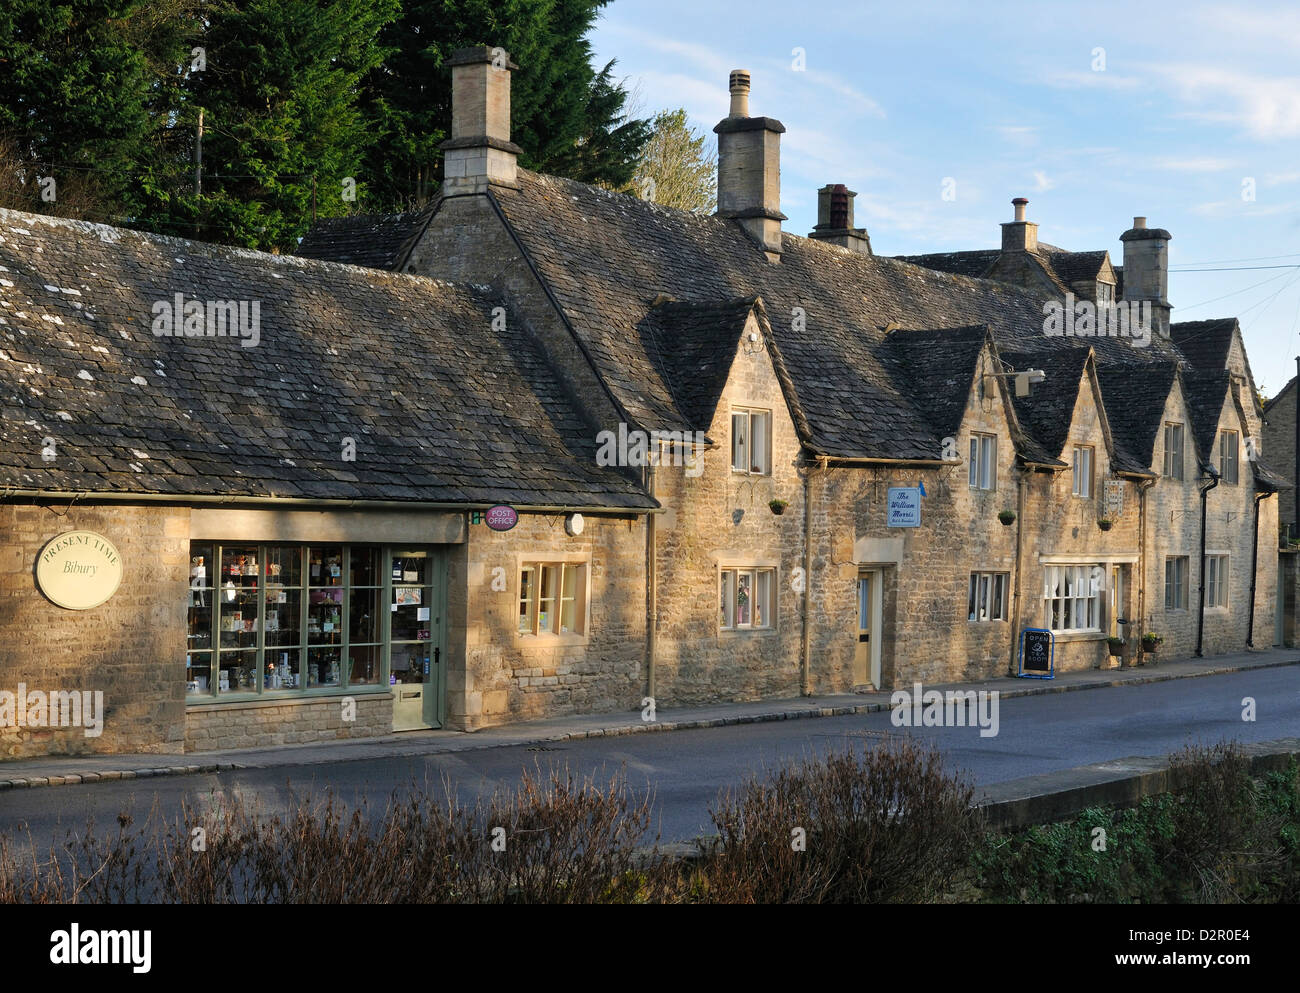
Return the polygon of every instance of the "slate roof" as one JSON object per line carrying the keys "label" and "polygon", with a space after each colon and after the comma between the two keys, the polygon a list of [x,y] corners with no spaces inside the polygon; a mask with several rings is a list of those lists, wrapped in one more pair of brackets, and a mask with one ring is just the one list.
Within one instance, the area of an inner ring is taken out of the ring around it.
{"label": "slate roof", "polygon": [[304,258],[332,261],[381,269],[397,270],[402,267],[432,214],[432,205],[420,211],[386,215],[356,215],[318,220],[300,243],[295,254]]}
{"label": "slate roof", "polygon": [[1190,411],[1197,450],[1203,460],[1216,464],[1218,455],[1216,441],[1218,426],[1224,405],[1228,401],[1232,375],[1226,370],[1186,371],[1182,376],[1185,395]]}
{"label": "slate roof", "polygon": [[1191,366],[1200,371],[1217,371],[1225,368],[1238,321],[1234,318],[1217,319],[1172,323],[1170,329],[1170,336]]}
{"label": "slate roof", "polygon": [[[1033,254],[1043,268],[1045,275],[1064,292],[1075,282],[1096,279],[1108,255],[1107,251],[1073,252],[1039,241],[1037,252]],[[942,272],[985,279],[1002,254],[1001,249],[992,249],[916,255],[901,255],[894,258]]]}
{"label": "slate roof", "polygon": [[1046,382],[1032,386],[1029,397],[1014,396],[1014,383],[1008,382],[1007,386],[1020,425],[1042,448],[1043,457],[1030,460],[1063,467],[1071,464],[1062,457],[1080,390],[1085,386],[1084,374],[1089,352],[1085,349],[1076,348],[1050,353],[1003,352],[1002,358],[1021,372],[1035,365],[1047,374]]}
{"label": "slate roof", "polygon": [[[681,302],[712,305],[749,296],[761,297],[806,423],[802,439],[813,452],[843,458],[938,459],[942,450],[932,392],[920,387],[918,376],[899,375],[900,356],[885,346],[887,327],[933,331],[987,325],[998,346],[1036,356],[1094,347],[1099,363],[1145,364],[1181,358],[1168,341],[1158,339],[1142,350],[1114,338],[1049,338],[1044,335],[1041,302],[1034,294],[1013,285],[950,274],[891,258],[864,255],[784,233],[781,261],[773,265],[737,223],[667,208],[571,181],[519,170],[519,189],[494,189],[490,192],[628,419],[648,429],[685,429],[694,415],[681,409],[664,362],[647,345],[643,326],[655,298],[662,294]],[[953,346],[940,333],[931,344],[936,362]]]}
{"label": "slate roof", "polygon": [[1171,360],[1153,364],[1130,366],[1120,364],[1098,365],[1098,380],[1104,400],[1119,470],[1146,474],[1151,471],[1155,440],[1161,426],[1167,398],[1178,373],[1177,362]]}
{"label": "slate roof", "polygon": [[[193,242],[0,209],[0,489],[371,500],[642,508],[656,505],[630,478],[595,465],[595,432],[562,389],[541,350],[520,329],[488,334],[493,308],[504,304],[487,288]],[[179,293],[189,299],[246,299],[260,302],[260,344],[244,348],[239,337],[157,337],[151,332],[152,306]],[[355,439],[355,461],[342,460],[344,438]],[[41,457],[46,437],[54,440],[54,459]]]}

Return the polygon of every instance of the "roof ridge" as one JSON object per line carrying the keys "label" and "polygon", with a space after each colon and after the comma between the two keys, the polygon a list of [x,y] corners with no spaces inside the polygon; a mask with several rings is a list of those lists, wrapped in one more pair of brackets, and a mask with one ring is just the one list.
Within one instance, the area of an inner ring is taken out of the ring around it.
{"label": "roof ridge", "polygon": [[93,235],[106,244],[116,244],[126,237],[163,247],[205,252],[217,257],[224,256],[253,261],[269,261],[301,268],[352,272],[369,277],[381,276],[414,280],[427,284],[460,287],[470,287],[495,293],[487,284],[442,279],[411,273],[307,257],[294,254],[273,253],[237,246],[180,237],[51,215],[39,214],[0,207],[0,225],[28,220],[86,235]]}

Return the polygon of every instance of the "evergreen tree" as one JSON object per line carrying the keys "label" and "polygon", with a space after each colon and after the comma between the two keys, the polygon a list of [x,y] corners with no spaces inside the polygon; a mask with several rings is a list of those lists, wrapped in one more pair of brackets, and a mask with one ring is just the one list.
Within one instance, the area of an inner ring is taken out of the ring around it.
{"label": "evergreen tree", "polygon": [[423,203],[436,191],[443,157],[437,146],[448,137],[451,117],[451,80],[446,61],[456,49],[471,45],[501,46],[521,68],[512,75],[512,140],[524,150],[519,160],[524,167],[593,182],[625,184],[648,133],[648,122],[628,120],[624,114],[626,92],[610,78],[611,65],[596,73],[587,35],[606,0],[405,0],[402,16],[383,33],[383,45],[394,51],[368,79],[369,104],[380,140],[367,161],[367,174],[379,209],[408,209]]}

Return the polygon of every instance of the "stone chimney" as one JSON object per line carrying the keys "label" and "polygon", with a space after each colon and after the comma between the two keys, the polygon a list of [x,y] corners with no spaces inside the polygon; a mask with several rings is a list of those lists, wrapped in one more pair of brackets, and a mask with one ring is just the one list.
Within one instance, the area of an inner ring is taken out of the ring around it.
{"label": "stone chimney", "polygon": [[1172,236],[1166,229],[1148,229],[1146,217],[1134,217],[1133,227],[1120,236],[1124,246],[1123,297],[1125,302],[1149,301],[1152,306],[1152,322],[1154,330],[1165,337],[1169,337],[1171,306],[1167,299],[1168,281],[1168,244]]}
{"label": "stone chimney", "polygon": [[729,116],[715,126],[714,131],[718,136],[717,216],[736,219],[765,251],[769,261],[779,262],[782,249],[781,222],[787,218],[780,210],[780,134],[786,130],[779,121],[765,117],[750,117],[748,105],[750,75],[747,70],[734,70],[730,75],[731,106]]}
{"label": "stone chimney", "polygon": [[858,193],[848,190],[844,184],[829,184],[818,190],[818,222],[809,237],[827,242],[866,255],[873,255],[866,229],[854,227],[854,199]]}
{"label": "stone chimney", "polygon": [[1038,224],[1026,220],[1026,207],[1029,201],[1021,196],[1011,201],[1015,209],[1014,221],[1002,224],[1002,252],[1017,252],[1021,251],[1036,252],[1038,247]]}
{"label": "stone chimney", "polygon": [[504,49],[478,46],[456,50],[448,61],[452,74],[452,121],[450,138],[440,146],[444,151],[444,179],[442,190],[444,197],[485,192],[490,185],[515,187],[519,147],[510,141],[510,72],[518,68]]}

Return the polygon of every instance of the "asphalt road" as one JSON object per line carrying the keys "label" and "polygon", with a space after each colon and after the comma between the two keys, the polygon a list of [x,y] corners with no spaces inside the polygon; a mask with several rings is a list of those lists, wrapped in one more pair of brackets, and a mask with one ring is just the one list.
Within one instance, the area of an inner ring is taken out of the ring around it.
{"label": "asphalt road", "polygon": [[[571,741],[539,747],[512,747],[416,757],[232,771],[213,774],[0,792],[0,831],[30,836],[38,845],[84,826],[88,815],[109,826],[123,808],[142,819],[156,803],[168,817],[178,814],[183,798],[200,805],[221,796],[256,797],[264,811],[284,810],[290,792],[320,794],[328,786],[347,804],[368,796],[371,804],[420,781],[439,789],[445,773],[463,800],[517,783],[523,768],[567,766],[579,774],[608,778],[625,769],[629,784],[637,791],[653,790],[657,820],[654,826],[664,841],[685,840],[712,831],[708,811],[720,791],[785,760],[844,746],[871,747],[885,734],[912,734],[938,745],[950,769],[965,770],[979,786],[1126,756],[1166,754],[1191,742],[1210,743],[1226,738],[1246,742],[1300,736],[1300,665],[1215,676],[1013,699],[1000,702],[998,735],[981,738],[978,728],[894,728],[888,712]],[[1244,697],[1255,699],[1255,721],[1242,721]]]}

